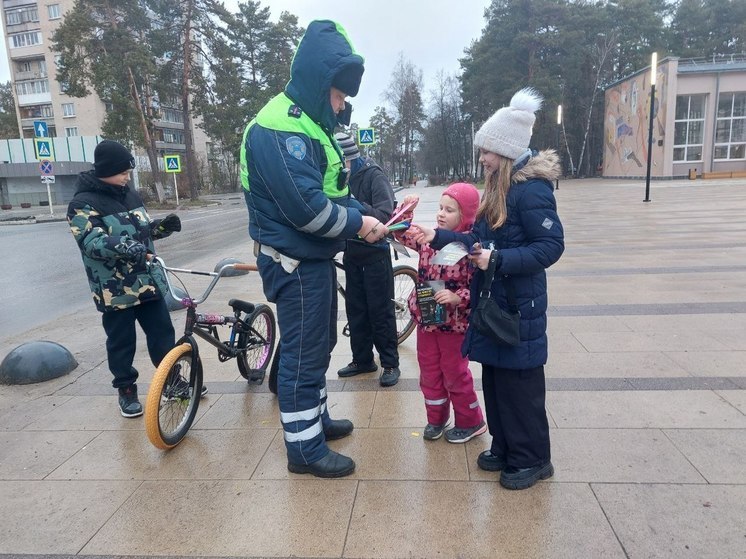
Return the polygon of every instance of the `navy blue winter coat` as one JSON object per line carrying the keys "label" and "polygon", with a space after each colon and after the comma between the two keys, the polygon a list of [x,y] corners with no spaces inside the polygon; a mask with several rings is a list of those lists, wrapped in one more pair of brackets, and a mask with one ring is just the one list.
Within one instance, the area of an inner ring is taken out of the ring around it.
{"label": "navy blue winter coat", "polygon": [[[552,183],[559,175],[558,159],[554,151],[542,151],[535,155],[521,168],[512,175],[513,182],[507,196],[507,220],[501,228],[493,231],[483,218],[477,220],[470,235],[437,229],[432,246],[438,250],[452,241],[460,241],[469,246],[479,241],[485,249],[499,249],[498,267],[491,287],[492,297],[504,309],[508,308],[504,281],[512,282],[521,317],[520,330],[521,344],[513,347],[498,346],[470,325],[462,349],[463,354],[474,361],[505,369],[528,369],[546,364],[548,353],[546,330],[547,291],[546,268],[558,261],[564,250],[564,231],[557,212]],[[483,270],[476,270],[471,285],[471,305],[476,306],[484,276]],[[498,275],[507,276],[499,280]]]}

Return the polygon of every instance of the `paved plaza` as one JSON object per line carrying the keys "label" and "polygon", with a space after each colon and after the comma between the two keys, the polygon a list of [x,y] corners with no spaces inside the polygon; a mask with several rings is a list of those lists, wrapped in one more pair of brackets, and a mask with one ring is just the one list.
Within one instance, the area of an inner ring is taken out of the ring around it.
{"label": "paved plaza", "polygon": [[[388,558],[746,558],[746,180],[653,182],[650,203],[644,203],[644,182],[619,180],[562,180],[556,197],[566,233],[566,254],[549,272],[549,362],[546,366],[554,477],[526,491],[511,492],[500,487],[497,474],[478,470],[475,457],[490,444],[488,434],[463,445],[424,441],[425,411],[418,384],[415,335],[400,347],[402,379],[394,388],[379,388],[376,373],[339,381],[335,371],[351,360],[348,339],[340,337],[327,375],[331,415],[354,421],[354,434],[329,445],[357,461],[355,475],[337,481],[288,473],[276,399],[265,386],[248,387],[233,362],[220,363],[214,351],[203,343],[206,382],[210,388],[191,431],[179,446],[165,453],[147,441],[142,420],[121,418],[106,363],[100,318],[91,303],[81,312],[0,341],[0,359],[25,340],[53,340],[69,349],[80,364],[70,375],[40,384],[0,387],[0,557],[35,555]],[[222,281],[205,307],[219,313],[229,297],[263,301],[258,273]],[[417,186],[401,193],[417,192],[422,198],[416,218],[431,226],[442,188]],[[144,395],[153,372],[142,342],[134,365],[141,371],[140,392]],[[212,269],[213,257],[196,257],[193,268]],[[481,366],[473,362],[472,367],[481,399]],[[184,313],[173,314],[177,330],[183,328]],[[234,256],[252,262],[247,240],[246,252]]]}

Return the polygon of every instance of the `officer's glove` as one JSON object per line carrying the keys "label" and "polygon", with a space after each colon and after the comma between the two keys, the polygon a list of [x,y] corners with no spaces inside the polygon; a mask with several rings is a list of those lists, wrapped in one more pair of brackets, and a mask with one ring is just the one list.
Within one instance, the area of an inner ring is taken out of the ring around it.
{"label": "officer's glove", "polygon": [[157,227],[160,232],[163,233],[169,234],[173,232],[181,232],[181,223],[180,219],[177,215],[172,213],[164,217],[160,222]]}
{"label": "officer's glove", "polygon": [[145,264],[147,255],[147,248],[140,242],[131,239],[124,242],[124,251],[125,258],[135,264],[142,266]]}

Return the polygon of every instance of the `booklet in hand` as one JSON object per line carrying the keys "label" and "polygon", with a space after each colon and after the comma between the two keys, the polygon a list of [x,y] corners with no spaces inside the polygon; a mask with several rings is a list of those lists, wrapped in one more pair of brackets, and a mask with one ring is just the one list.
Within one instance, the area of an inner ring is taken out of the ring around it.
{"label": "booklet in hand", "polygon": [[432,264],[449,266],[454,265],[460,260],[470,253],[464,244],[460,242],[453,242],[446,245],[440,250],[437,253],[430,261]]}

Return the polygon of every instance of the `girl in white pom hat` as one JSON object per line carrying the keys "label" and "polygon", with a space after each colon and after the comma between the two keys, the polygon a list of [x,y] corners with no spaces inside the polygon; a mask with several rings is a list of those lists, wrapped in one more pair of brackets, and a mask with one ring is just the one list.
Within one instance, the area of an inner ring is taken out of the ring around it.
{"label": "girl in white pom hat", "polygon": [[[560,172],[557,154],[552,150],[538,152],[529,148],[536,111],[540,109],[542,100],[536,90],[525,88],[516,93],[508,106],[500,109],[484,123],[475,136],[475,145],[480,151],[479,160],[485,171],[485,188],[473,230],[468,234],[419,226],[423,240],[438,250],[450,242],[459,241],[474,249],[469,258],[478,268],[471,285],[472,310],[476,305],[482,289],[489,289],[490,295],[502,309],[518,308],[520,315],[520,343],[509,346],[499,344],[470,324],[462,350],[470,359],[483,364],[482,379],[488,427],[493,438],[490,448],[480,454],[477,463],[482,470],[500,471],[500,484],[509,489],[525,489],[553,475],[548,424],[545,407],[545,383],[544,368],[548,354],[546,330],[547,286],[545,269],[559,260],[564,250],[564,233],[556,208],[553,185]],[[485,272],[491,264],[495,267],[494,279],[490,285],[485,285]]]}

